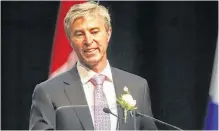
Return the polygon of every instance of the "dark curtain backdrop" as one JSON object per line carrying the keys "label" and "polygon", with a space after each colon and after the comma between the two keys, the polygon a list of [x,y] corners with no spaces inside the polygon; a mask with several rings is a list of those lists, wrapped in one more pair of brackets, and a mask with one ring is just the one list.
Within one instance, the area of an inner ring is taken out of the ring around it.
{"label": "dark curtain backdrop", "polygon": [[[214,55],[216,47],[218,28],[218,1],[204,2],[189,1],[179,2],[151,2],[114,2],[99,2],[109,7],[111,13],[113,29],[113,33],[108,52],[108,58],[112,65],[122,69],[141,76],[147,79],[150,87],[152,106],[154,117],[175,125],[185,129],[202,129],[205,116]],[[52,47],[59,2],[20,2],[1,2],[2,22],[2,63],[2,68],[1,115],[2,129],[28,129],[29,117],[29,111],[31,104],[31,99],[34,88],[36,84],[46,80],[48,75],[51,51]]]}

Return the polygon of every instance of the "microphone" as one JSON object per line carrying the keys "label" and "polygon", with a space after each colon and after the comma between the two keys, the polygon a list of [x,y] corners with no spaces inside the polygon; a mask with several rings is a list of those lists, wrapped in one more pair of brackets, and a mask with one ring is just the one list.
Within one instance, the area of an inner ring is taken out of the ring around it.
{"label": "microphone", "polygon": [[118,116],[112,112],[111,111],[109,108],[103,108],[103,112],[108,113],[106,114],[111,114],[118,118]]}
{"label": "microphone", "polygon": [[[135,114],[135,116],[141,116],[152,119],[153,120],[159,123],[163,124],[167,126],[169,126],[175,129],[180,130],[182,131],[183,130],[175,126],[162,121],[152,117],[145,114],[143,114],[139,112],[135,111],[137,112],[132,114]],[[103,112],[108,113],[106,114],[111,114],[118,118],[120,118],[115,114],[108,108],[103,108]]]}
{"label": "microphone", "polygon": [[[108,108],[103,108],[103,112],[109,114],[111,114],[119,119],[121,118],[119,117],[115,114]],[[117,120],[117,125],[116,129],[118,129],[119,125],[119,120]]]}
{"label": "microphone", "polygon": [[116,114],[115,114],[108,108],[103,108],[103,112],[109,114],[111,114],[116,117],[119,118]]}

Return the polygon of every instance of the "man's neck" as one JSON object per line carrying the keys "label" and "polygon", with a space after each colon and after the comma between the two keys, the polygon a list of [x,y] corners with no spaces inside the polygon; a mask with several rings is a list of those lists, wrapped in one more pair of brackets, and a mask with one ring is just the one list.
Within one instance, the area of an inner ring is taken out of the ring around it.
{"label": "man's neck", "polygon": [[104,63],[103,63],[96,65],[91,68],[90,69],[97,73],[99,73],[103,71],[107,64],[106,62]]}

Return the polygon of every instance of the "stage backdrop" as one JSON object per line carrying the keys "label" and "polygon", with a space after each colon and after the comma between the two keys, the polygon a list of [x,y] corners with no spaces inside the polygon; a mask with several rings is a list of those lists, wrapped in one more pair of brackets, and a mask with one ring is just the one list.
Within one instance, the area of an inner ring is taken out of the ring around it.
{"label": "stage backdrop", "polygon": [[[153,113],[156,118],[160,119],[184,129],[202,129],[204,124],[204,119],[206,114],[208,95],[217,36],[218,30],[218,2],[203,2],[189,1],[179,2],[145,2],[100,2],[108,6],[111,13],[112,19],[113,32],[109,47],[108,54],[111,65],[141,76],[147,79],[150,87]],[[35,85],[48,79],[52,50],[54,39],[56,23],[60,2],[36,2],[17,2],[1,2],[2,12],[2,75],[1,103],[2,119],[2,129],[28,129],[29,117],[29,113],[32,95]]]}

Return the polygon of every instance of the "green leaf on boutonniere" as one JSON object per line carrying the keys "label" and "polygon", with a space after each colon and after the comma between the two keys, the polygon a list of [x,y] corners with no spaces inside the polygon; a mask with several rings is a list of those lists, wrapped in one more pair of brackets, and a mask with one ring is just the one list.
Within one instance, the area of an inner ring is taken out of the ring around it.
{"label": "green leaf on boutonniere", "polygon": [[127,87],[124,87],[124,89],[125,93],[123,94],[118,98],[117,97],[117,101],[120,105],[122,109],[123,107],[124,111],[124,122],[126,122],[127,115],[127,111],[132,111],[137,109],[136,105],[135,107],[136,101],[135,99],[134,101]]}

